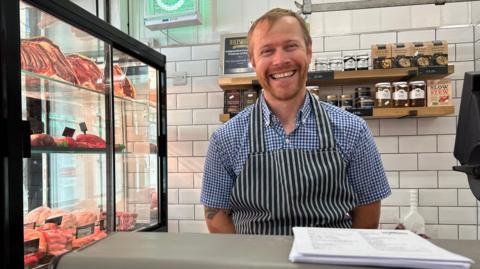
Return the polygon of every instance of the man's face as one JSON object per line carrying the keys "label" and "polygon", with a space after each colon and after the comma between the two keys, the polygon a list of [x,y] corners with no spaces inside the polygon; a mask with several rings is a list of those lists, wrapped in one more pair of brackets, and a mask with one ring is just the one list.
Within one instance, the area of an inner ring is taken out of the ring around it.
{"label": "man's face", "polygon": [[251,39],[252,52],[250,60],[256,72],[257,77],[264,90],[267,100],[287,101],[304,94],[308,68],[312,57],[311,47],[306,45],[303,37],[303,33],[299,22],[293,17],[286,16],[279,19],[271,26],[266,21],[259,23],[252,34]]}

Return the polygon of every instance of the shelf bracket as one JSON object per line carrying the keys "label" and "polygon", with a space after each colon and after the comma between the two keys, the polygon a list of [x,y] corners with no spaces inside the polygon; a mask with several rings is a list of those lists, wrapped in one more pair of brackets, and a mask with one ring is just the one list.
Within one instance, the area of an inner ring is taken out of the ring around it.
{"label": "shelf bracket", "polygon": [[409,113],[400,117],[399,118],[399,119],[411,117],[415,117],[418,116],[418,111],[416,110],[411,110],[407,112]]}

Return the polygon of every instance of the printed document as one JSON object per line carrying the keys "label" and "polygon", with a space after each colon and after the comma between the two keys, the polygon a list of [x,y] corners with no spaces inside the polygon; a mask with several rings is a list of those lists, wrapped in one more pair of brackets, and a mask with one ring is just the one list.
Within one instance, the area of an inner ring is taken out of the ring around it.
{"label": "printed document", "polygon": [[417,268],[433,268],[437,269],[448,268],[469,268],[473,262],[471,259],[452,253],[407,230],[386,230],[319,228],[303,227],[293,227],[294,241],[289,257],[290,261],[297,262],[354,265],[364,265],[390,267]]}

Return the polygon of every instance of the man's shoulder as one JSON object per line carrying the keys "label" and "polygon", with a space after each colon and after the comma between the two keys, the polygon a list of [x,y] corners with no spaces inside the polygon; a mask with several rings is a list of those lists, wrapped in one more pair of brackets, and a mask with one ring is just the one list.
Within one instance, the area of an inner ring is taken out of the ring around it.
{"label": "man's shoulder", "polygon": [[237,142],[244,137],[248,129],[248,124],[251,112],[253,108],[253,105],[250,105],[243,110],[235,116],[222,125],[213,133],[212,138],[214,140],[218,143],[222,144],[227,143],[229,144],[233,142]]}
{"label": "man's shoulder", "polygon": [[367,128],[367,124],[365,120],[345,110],[322,101],[320,101],[320,105],[324,108],[328,115],[332,124],[334,129],[346,130],[359,132]]}

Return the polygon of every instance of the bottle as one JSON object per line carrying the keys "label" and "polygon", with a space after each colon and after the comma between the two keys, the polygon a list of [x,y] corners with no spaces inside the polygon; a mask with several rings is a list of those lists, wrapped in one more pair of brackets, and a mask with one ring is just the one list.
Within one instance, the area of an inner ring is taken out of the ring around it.
{"label": "bottle", "polygon": [[425,222],[424,218],[420,215],[417,209],[418,201],[418,192],[415,188],[414,190],[410,190],[410,210],[406,216],[404,217],[403,222],[405,229],[409,230],[417,234],[425,234]]}

